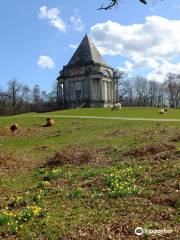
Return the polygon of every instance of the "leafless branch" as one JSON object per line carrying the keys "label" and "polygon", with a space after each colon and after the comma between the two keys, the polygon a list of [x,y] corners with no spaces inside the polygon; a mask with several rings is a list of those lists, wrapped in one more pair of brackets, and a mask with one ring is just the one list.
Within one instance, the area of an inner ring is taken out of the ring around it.
{"label": "leafless branch", "polygon": [[[113,8],[114,7],[118,6],[118,5],[120,1],[121,0],[111,0],[109,4],[107,6],[101,5],[101,7],[97,10],[109,10]],[[147,0],[139,0],[141,3],[146,4],[147,4]]]}
{"label": "leafless branch", "polygon": [[106,10],[111,9],[116,6],[118,6],[119,0],[111,0],[111,2],[106,6],[102,5],[98,10]]}

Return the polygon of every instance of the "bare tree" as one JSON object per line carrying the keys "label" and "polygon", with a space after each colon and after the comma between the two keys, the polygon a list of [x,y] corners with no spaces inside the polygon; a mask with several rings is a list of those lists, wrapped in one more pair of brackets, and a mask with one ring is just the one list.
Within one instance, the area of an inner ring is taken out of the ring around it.
{"label": "bare tree", "polygon": [[137,105],[140,106],[147,106],[148,104],[148,86],[147,79],[143,77],[138,76],[135,81],[134,87],[137,98]]}
{"label": "bare tree", "polygon": [[180,105],[180,74],[178,74],[168,73],[166,77],[165,84],[166,89],[168,96],[170,107],[174,108],[178,108]]}
{"label": "bare tree", "polygon": [[22,97],[21,92],[22,88],[22,84],[17,81],[17,79],[13,79],[8,82],[8,89],[7,93],[10,99],[11,103],[13,107],[13,110],[14,114],[16,113],[18,105],[20,105],[22,101]]}
{"label": "bare tree", "polygon": [[33,87],[32,92],[32,100],[34,104],[38,104],[42,103],[41,92],[40,88],[38,84],[37,84]]}
{"label": "bare tree", "polygon": [[55,81],[52,86],[52,89],[48,96],[48,99],[49,103],[54,104],[58,103],[57,102],[57,84]]}
{"label": "bare tree", "polygon": [[126,105],[132,106],[133,104],[133,83],[132,79],[131,79],[127,77],[128,78],[124,78],[119,81],[119,95],[120,93],[122,103]]}
{"label": "bare tree", "polygon": [[149,81],[148,86],[148,93],[149,103],[151,107],[155,107],[157,106],[158,94],[158,87],[159,87],[157,82],[155,81]]}
{"label": "bare tree", "polygon": [[45,103],[48,101],[48,93],[47,95],[46,91],[42,91],[41,94],[42,98],[42,102]]}
{"label": "bare tree", "polygon": [[30,90],[29,86],[25,85],[22,87],[22,98],[23,102],[24,102],[28,103],[31,99],[31,88]]}
{"label": "bare tree", "polygon": [[6,111],[7,106],[9,98],[9,95],[1,89],[0,90],[0,113],[2,113]]}

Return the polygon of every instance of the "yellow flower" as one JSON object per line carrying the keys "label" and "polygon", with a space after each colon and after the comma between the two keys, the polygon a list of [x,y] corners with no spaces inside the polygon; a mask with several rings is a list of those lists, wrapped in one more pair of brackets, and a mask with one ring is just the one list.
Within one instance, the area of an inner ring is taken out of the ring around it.
{"label": "yellow flower", "polygon": [[42,210],[42,208],[35,206],[33,206],[29,207],[31,208],[34,215],[36,216],[40,214]]}

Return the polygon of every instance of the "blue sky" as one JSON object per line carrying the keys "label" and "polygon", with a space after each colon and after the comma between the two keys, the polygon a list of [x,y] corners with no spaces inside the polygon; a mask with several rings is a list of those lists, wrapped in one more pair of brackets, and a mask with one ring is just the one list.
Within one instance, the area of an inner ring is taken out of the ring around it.
{"label": "blue sky", "polygon": [[88,33],[93,39],[107,63],[113,67],[129,72],[130,75],[143,74],[149,78],[162,80],[162,76],[168,71],[178,72],[180,68],[179,53],[180,55],[180,5],[179,0],[166,0],[162,2],[153,1],[147,6],[140,4],[135,0],[124,0],[117,8],[110,11],[97,11],[97,9],[105,0],[94,0],[90,1],[78,0],[33,0],[29,1],[19,0],[1,0],[0,5],[0,87],[5,88],[8,80],[15,78],[31,87],[38,83],[43,90],[50,91],[52,86],[55,81],[59,71],[69,60],[73,53],[85,34]]}

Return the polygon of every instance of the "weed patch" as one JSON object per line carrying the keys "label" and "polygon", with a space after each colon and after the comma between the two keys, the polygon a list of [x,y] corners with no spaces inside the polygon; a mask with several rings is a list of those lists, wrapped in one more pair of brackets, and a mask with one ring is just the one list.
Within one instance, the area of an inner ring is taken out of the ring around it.
{"label": "weed patch", "polygon": [[176,147],[175,145],[171,144],[152,144],[144,147],[142,147],[131,149],[123,153],[123,156],[133,158],[144,158],[149,157],[154,159],[155,160],[161,160],[161,159],[165,160],[170,158],[171,159],[176,158],[176,156],[174,154]]}

